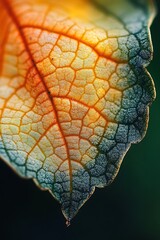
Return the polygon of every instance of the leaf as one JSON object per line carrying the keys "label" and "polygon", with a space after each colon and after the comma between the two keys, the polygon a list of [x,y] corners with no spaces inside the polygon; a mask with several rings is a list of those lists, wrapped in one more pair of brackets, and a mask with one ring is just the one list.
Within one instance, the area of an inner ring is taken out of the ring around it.
{"label": "leaf", "polygon": [[152,58],[152,49],[149,28],[153,18],[153,1],[108,0],[104,1],[44,0],[0,0],[1,13],[0,18],[0,99],[0,156],[8,164],[21,176],[34,179],[35,183],[42,189],[48,190],[61,203],[64,216],[69,222],[85,202],[93,193],[96,187],[103,187],[111,183],[115,177],[120,167],[123,158],[132,143],[137,143],[144,137],[148,124],[149,106],[155,98],[154,84],[146,69]]}

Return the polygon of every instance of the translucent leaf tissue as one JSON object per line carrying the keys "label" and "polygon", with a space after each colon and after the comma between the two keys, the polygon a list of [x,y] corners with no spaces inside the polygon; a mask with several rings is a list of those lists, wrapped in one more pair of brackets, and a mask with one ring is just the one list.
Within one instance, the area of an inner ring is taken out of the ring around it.
{"label": "translucent leaf tissue", "polygon": [[93,193],[96,187],[103,187],[111,183],[117,174],[124,156],[132,143],[136,143],[142,140],[146,132],[150,106],[155,97],[155,91],[153,82],[146,68],[151,61],[153,52],[149,28],[154,16],[154,9],[153,2],[149,0],[140,1],[124,0],[68,0],[23,0],[0,0],[0,134],[0,157],[21,176],[27,178],[32,178],[41,189],[48,190],[60,203],[65,217],[69,222]]}

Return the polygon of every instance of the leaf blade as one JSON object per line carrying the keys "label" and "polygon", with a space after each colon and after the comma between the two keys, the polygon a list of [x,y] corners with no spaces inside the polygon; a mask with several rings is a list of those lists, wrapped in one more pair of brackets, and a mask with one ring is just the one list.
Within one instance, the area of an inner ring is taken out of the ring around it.
{"label": "leaf blade", "polygon": [[[61,204],[64,215],[69,220],[73,218],[79,209],[94,191],[95,187],[103,187],[113,181],[118,171],[123,158],[132,143],[140,141],[145,135],[148,123],[149,105],[155,97],[154,86],[150,76],[144,67],[148,65],[152,57],[152,49],[148,27],[149,23],[149,14],[148,10],[133,4],[132,1],[121,0],[123,7],[119,8],[119,1],[107,1],[111,4],[106,5],[105,13],[100,10],[104,2],[98,2],[99,7],[93,5],[89,2],[79,1],[76,6],[73,0],[67,6],[64,1],[51,3],[24,1],[0,1],[10,24],[7,39],[4,40],[4,55],[2,59],[0,96],[1,102],[1,136],[0,147],[1,157],[8,163],[20,174],[28,178],[33,178],[42,189],[48,189]],[[82,9],[78,9],[78,4],[83,5]],[[7,30],[5,26],[4,35]]]}

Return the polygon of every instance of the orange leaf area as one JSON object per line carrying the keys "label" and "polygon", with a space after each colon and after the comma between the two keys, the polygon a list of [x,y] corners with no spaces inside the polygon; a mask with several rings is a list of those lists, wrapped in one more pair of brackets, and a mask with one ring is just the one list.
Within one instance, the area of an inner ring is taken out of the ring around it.
{"label": "orange leaf area", "polygon": [[[140,141],[146,132],[148,120],[148,106],[155,97],[153,82],[144,67],[148,65],[151,59],[152,51],[148,29],[150,14],[147,7],[141,8],[123,0],[115,1],[114,4],[107,0],[104,8],[103,1],[71,1],[15,0],[0,0],[1,13],[0,20],[0,134],[0,156],[20,175],[27,178],[33,178],[40,188],[49,190],[61,204],[64,215],[68,220],[72,219],[79,209],[91,195],[96,187],[102,187],[112,182],[117,173],[125,153],[131,144]],[[122,3],[122,10],[116,10]]]}

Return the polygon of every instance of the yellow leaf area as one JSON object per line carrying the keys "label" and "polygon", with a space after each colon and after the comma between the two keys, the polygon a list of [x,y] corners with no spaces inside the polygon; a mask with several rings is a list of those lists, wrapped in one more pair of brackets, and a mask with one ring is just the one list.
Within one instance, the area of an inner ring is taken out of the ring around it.
{"label": "yellow leaf area", "polygon": [[113,181],[118,171],[124,155],[131,144],[140,141],[145,134],[148,121],[148,106],[155,97],[153,82],[144,67],[148,65],[151,59],[152,51],[148,27],[151,22],[151,9],[148,1],[140,3],[123,0],[89,1],[39,0],[0,0],[0,97],[0,156],[7,163],[20,175],[27,178],[33,178],[39,187],[49,190],[57,200],[61,203],[63,212],[67,220],[72,219],[83,204],[91,195],[96,187],[103,187]]}

